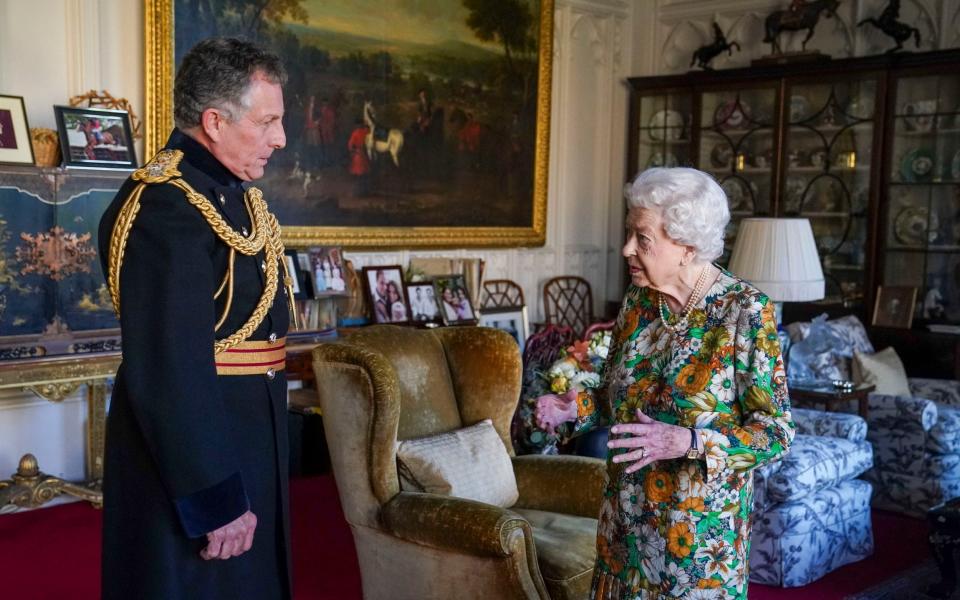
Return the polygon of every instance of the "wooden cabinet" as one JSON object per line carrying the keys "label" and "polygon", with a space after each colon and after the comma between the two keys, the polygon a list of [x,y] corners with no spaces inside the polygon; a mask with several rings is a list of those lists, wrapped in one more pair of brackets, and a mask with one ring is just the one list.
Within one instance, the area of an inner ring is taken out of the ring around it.
{"label": "wooden cabinet", "polygon": [[732,217],[728,232],[728,251],[732,247],[740,220],[749,216],[808,217],[813,227],[827,281],[825,304],[842,304],[870,315],[877,285],[910,285],[918,287],[917,318],[922,326],[924,298],[929,308],[939,297],[938,322],[960,324],[960,50],[892,55],[629,79],[631,91],[627,172],[632,176],[649,166],[692,166],[713,174],[727,194]]}

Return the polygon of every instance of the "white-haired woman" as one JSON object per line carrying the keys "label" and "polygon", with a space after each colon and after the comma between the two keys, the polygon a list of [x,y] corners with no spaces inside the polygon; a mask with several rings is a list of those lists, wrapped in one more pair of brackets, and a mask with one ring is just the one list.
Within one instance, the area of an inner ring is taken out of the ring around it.
{"label": "white-haired woman", "polygon": [[608,457],[609,478],[599,518],[598,553],[591,596],[596,599],[677,598],[746,598],[753,468],[785,454],[794,435],[772,301],[753,286],[711,263],[721,255],[729,213],[724,192],[710,176],[690,168],[654,168],[643,172],[625,190],[629,207],[623,251],[632,278],[617,320],[602,386],[594,397],[583,391],[575,400],[550,394],[537,399],[537,422],[548,431],[571,421],[567,434],[580,434],[606,421],[612,426]]}

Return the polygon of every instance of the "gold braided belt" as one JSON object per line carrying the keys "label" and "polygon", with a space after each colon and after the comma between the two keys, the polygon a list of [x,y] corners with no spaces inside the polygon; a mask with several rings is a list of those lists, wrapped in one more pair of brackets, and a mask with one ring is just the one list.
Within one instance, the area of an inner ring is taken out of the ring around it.
{"label": "gold braided belt", "polygon": [[259,375],[264,374],[271,376],[276,372],[284,369],[286,360],[285,347],[285,338],[279,338],[274,341],[244,341],[215,355],[216,370],[218,375]]}

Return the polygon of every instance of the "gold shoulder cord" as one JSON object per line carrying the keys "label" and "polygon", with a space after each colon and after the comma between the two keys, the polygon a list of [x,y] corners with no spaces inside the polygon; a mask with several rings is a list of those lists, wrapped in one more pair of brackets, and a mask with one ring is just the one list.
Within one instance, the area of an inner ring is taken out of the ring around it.
{"label": "gold shoulder cord", "polygon": [[277,218],[269,212],[260,190],[251,186],[243,198],[251,221],[252,230],[249,237],[241,236],[224,220],[210,200],[196,191],[183,179],[177,167],[184,154],[178,150],[163,150],[142,168],[134,172],[132,179],[140,182],[131,192],[118,214],[110,241],[108,261],[108,288],[116,313],[120,311],[119,276],[127,241],[134,220],[139,212],[141,195],[147,185],[168,183],[181,189],[190,203],[199,211],[219,239],[230,248],[227,271],[213,299],[217,299],[226,288],[228,297],[223,311],[215,326],[215,332],[224,323],[232,305],[235,252],[251,257],[264,249],[266,256],[266,283],[262,294],[253,312],[242,327],[225,339],[214,342],[214,353],[218,354],[246,340],[263,321],[274,299],[278,283],[278,264],[284,268],[284,280],[294,328],[298,327],[293,301],[292,280],[283,259],[284,251]]}

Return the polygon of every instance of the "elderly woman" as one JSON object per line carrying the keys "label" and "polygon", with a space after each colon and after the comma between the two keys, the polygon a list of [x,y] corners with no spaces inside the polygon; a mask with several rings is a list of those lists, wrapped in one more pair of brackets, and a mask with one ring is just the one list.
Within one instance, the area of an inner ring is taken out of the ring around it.
{"label": "elderly woman", "polygon": [[724,192],[710,176],[690,168],[654,168],[641,173],[625,191],[629,206],[623,251],[632,277],[617,320],[601,386],[594,397],[588,392],[568,396],[545,395],[537,399],[537,422],[547,431],[571,421],[574,436],[606,422],[612,425],[608,456],[608,480],[598,524],[598,553],[592,591],[593,599],[746,598],[751,510],[753,499],[752,468],[783,456],[794,435],[772,301],[749,283],[710,263],[720,256],[729,213]]}

